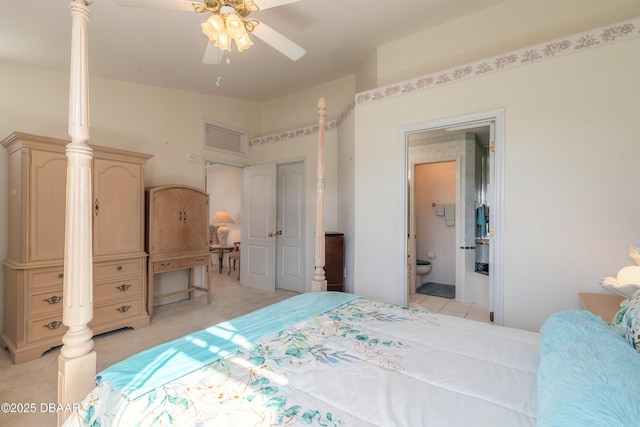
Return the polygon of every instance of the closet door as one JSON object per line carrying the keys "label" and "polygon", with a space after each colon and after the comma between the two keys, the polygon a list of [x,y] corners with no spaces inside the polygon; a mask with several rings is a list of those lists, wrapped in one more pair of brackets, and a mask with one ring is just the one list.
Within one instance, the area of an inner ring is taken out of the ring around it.
{"label": "closet door", "polygon": [[64,256],[64,241],[66,198],[66,181],[67,161],[64,153],[40,150],[31,150],[31,161],[29,177],[30,181],[29,190],[29,227],[27,255],[25,260],[31,262],[53,260],[62,260]]}
{"label": "closet door", "polygon": [[143,251],[144,246],[143,233],[143,199],[142,166],[137,164],[94,158],[93,195],[94,235],[93,246],[94,256],[118,254]]}

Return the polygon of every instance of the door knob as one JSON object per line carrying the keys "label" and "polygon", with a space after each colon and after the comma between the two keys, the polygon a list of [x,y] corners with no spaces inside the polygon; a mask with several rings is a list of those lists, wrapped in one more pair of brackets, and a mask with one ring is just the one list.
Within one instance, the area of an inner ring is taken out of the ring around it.
{"label": "door knob", "polygon": [[273,237],[273,233],[270,232],[268,235],[268,237]]}
{"label": "door knob", "polygon": [[279,232],[278,230],[276,234],[278,235],[282,235],[283,234],[282,230],[279,230]]}

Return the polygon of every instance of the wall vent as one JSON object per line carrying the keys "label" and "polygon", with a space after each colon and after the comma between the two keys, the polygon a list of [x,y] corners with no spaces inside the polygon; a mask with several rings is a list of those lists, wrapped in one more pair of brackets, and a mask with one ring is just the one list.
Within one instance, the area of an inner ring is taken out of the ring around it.
{"label": "wall vent", "polygon": [[214,122],[209,120],[205,120],[203,134],[204,148],[218,151],[248,156],[248,137],[247,132],[219,123]]}

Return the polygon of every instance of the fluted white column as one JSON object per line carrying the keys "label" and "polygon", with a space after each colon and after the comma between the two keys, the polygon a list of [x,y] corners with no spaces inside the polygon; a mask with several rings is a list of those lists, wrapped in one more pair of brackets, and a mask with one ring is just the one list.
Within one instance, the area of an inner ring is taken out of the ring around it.
{"label": "fluted white column", "polygon": [[[93,386],[96,369],[96,356],[93,347],[92,332],[87,324],[93,319],[92,236],[92,149],[87,143],[89,139],[88,25],[90,0],[73,0],[70,5],[72,20],[69,113],[68,131],[72,141],[66,146],[67,169],[65,237],[63,307],[63,323],[69,328],[62,339],[63,343],[58,362],[58,403],[65,405],[80,402]],[[58,415],[59,426],[70,413],[61,411]]]}
{"label": "fluted white column", "polygon": [[324,268],[325,264],[325,193],[324,170],[324,137],[326,109],[326,102],[324,98],[320,98],[317,105],[318,109],[318,115],[319,127],[317,171],[317,194],[316,217],[315,240],[315,260],[314,258],[315,267],[314,274],[311,286],[312,291],[327,291],[327,282]]}

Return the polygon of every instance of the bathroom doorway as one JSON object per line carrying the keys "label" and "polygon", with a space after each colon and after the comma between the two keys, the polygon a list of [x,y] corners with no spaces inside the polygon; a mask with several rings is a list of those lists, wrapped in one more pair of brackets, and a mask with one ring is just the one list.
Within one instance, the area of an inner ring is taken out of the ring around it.
{"label": "bathroom doorway", "polygon": [[[439,267],[445,270],[455,261],[455,300],[464,303],[486,305],[489,320],[502,325],[502,238],[499,232],[502,221],[502,166],[503,110],[494,110],[488,112],[408,126],[401,129],[402,146],[404,158],[404,183],[407,189],[407,199],[403,202],[406,215],[406,257],[407,261],[405,294],[407,303],[416,288],[416,271],[417,259],[431,261],[432,269],[425,278],[432,275],[433,281],[441,276],[434,274]],[[417,216],[416,205],[426,205],[430,210],[431,219],[445,219],[437,216],[436,209],[440,204],[453,206],[455,237],[453,256],[448,251],[447,242],[427,242],[432,247],[424,247],[418,240]],[[418,174],[423,166],[444,163],[455,164],[455,197],[441,200],[420,200],[420,191],[416,191]],[[477,262],[477,256],[482,256],[482,262]],[[445,277],[442,281],[452,280]]]}
{"label": "bathroom doorway", "polygon": [[416,163],[412,169],[413,197],[414,204],[409,211],[413,212],[412,219],[413,241],[416,264],[416,276],[409,279],[416,284],[410,291],[433,296],[451,298],[455,297],[457,241],[456,233],[461,226],[455,222],[456,217],[455,212],[457,196],[457,160],[427,163]]}

